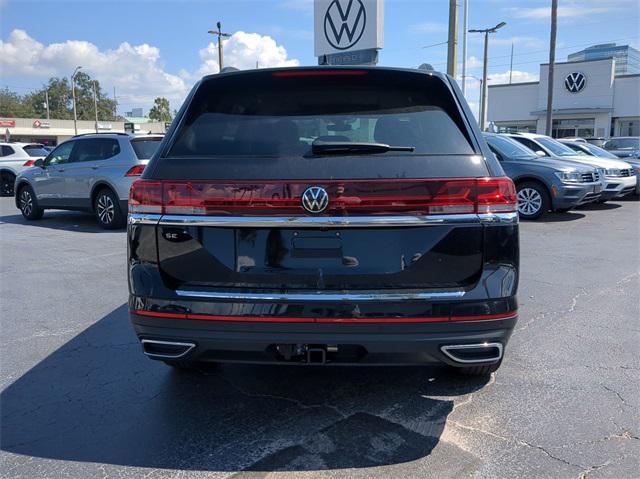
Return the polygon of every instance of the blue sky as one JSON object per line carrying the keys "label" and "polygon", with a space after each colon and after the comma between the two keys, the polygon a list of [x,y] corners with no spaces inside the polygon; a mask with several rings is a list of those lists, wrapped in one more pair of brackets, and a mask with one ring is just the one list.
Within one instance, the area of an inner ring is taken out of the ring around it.
{"label": "blue sky", "polygon": [[[217,58],[212,36],[205,33],[220,19],[227,32],[247,32],[235,35],[225,48],[227,63],[249,69],[258,60],[261,66],[317,63],[313,53],[313,0],[155,1],[58,1],[0,0],[0,87],[8,87],[22,93],[39,86],[51,75],[68,75],[79,63],[111,93],[115,85],[122,111],[138,106],[148,108],[152,97],[166,95],[176,107],[195,80],[204,73],[217,71]],[[508,78],[510,47],[514,44],[514,81],[528,81],[537,79],[539,64],[548,60],[549,1],[470,0],[470,28],[484,28],[506,20],[507,26],[491,37],[489,77],[499,83]],[[381,53],[381,65],[414,67],[426,61],[438,69],[446,68],[446,45],[429,48],[422,47],[447,40],[448,0],[385,0],[385,47]],[[557,60],[565,60],[567,54],[595,43],[614,42],[639,46],[640,3],[635,0],[560,0]],[[480,35],[469,34],[469,74],[481,76],[482,43]],[[470,81],[467,97],[474,109],[478,94],[478,82]]]}

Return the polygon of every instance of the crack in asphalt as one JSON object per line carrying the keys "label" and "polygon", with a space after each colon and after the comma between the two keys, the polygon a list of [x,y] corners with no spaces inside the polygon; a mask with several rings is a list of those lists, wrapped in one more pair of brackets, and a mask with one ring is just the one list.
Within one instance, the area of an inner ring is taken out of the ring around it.
{"label": "crack in asphalt", "polygon": [[218,374],[220,378],[241,394],[249,398],[270,399],[285,401],[294,404],[302,409],[321,409],[325,408],[333,411],[343,419],[348,417],[349,415],[341,410],[337,407],[326,403],[316,404],[308,404],[296,399],[284,396],[274,395],[270,394],[254,393],[248,391],[233,382],[222,374]]}

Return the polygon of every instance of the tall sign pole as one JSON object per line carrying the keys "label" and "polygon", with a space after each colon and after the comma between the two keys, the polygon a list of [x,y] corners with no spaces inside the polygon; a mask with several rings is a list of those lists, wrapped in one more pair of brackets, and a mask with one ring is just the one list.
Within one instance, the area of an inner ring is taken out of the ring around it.
{"label": "tall sign pole", "polygon": [[468,0],[464,0],[463,23],[463,47],[462,70],[462,90],[463,96],[465,96],[466,90],[466,72],[467,50],[468,10]]}
{"label": "tall sign pole", "polygon": [[558,0],[552,0],[551,15],[550,49],[549,57],[548,74],[547,106],[546,117],[545,134],[550,137],[552,133],[552,118],[553,98],[554,80],[555,58],[556,37],[557,31],[557,16]]}
{"label": "tall sign pole", "polygon": [[447,73],[456,79],[457,61],[458,26],[457,0],[450,0],[449,5],[449,21],[448,44],[447,67]]}

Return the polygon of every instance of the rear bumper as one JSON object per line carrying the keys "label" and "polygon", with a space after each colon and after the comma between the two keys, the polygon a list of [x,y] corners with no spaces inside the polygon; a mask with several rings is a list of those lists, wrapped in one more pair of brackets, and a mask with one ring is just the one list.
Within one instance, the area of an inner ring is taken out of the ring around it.
{"label": "rear bumper", "polygon": [[[193,361],[255,363],[301,365],[316,364],[339,365],[401,365],[442,363],[458,367],[494,363],[500,360],[517,320],[516,313],[504,313],[501,319],[434,322],[393,322],[375,323],[354,321],[346,323],[235,321],[213,321],[144,316],[131,311],[130,318],[139,340],[164,343],[179,343],[185,345],[176,359]],[[470,360],[468,356],[458,356],[454,349],[445,352],[449,346],[493,344],[487,351]],[[154,359],[169,360],[177,354],[147,350],[147,354]],[[307,350],[315,351],[318,355],[310,356]]]}

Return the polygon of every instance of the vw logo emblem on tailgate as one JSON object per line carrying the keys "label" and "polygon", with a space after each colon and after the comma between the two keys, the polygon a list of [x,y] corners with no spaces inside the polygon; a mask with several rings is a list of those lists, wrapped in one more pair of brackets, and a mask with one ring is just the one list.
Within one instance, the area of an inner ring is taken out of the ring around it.
{"label": "vw logo emblem on tailgate", "polygon": [[580,72],[573,72],[566,76],[564,83],[565,83],[565,87],[569,92],[574,93],[578,93],[583,90],[586,85],[586,78],[584,74]]}
{"label": "vw logo emblem on tailgate", "polygon": [[317,186],[312,186],[305,190],[302,195],[302,205],[305,210],[311,213],[319,213],[323,211],[327,208],[329,201],[329,197],[327,192],[324,188]]}

